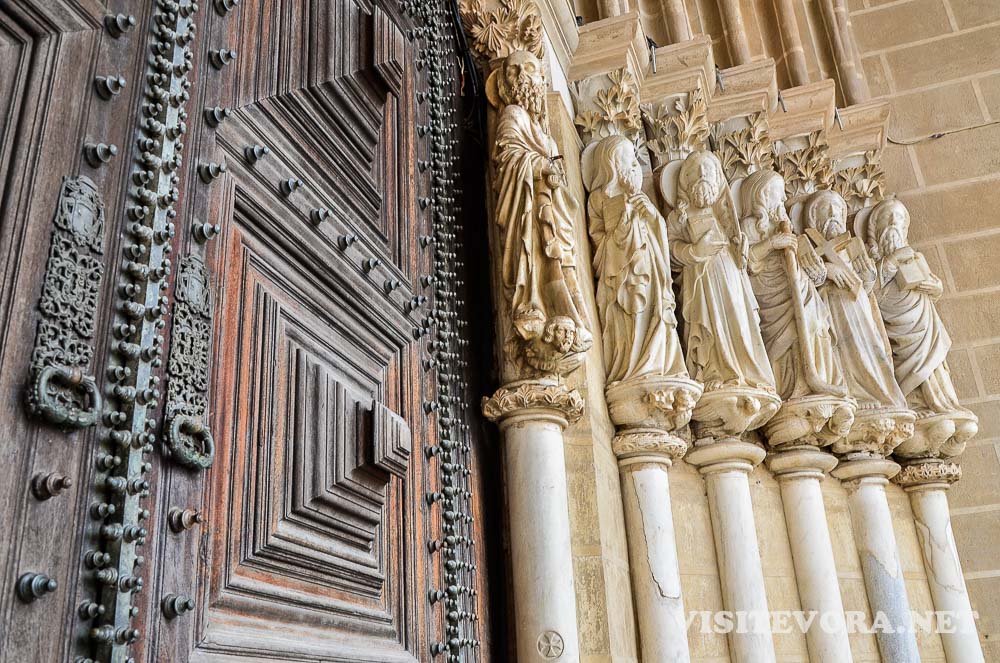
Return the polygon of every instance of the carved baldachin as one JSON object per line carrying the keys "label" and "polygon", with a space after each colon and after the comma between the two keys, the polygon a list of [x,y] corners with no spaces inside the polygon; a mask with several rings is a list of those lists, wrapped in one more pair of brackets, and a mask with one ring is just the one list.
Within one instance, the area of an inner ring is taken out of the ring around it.
{"label": "carved baldachin", "polygon": [[713,125],[712,134],[716,146],[715,151],[722,163],[726,177],[731,182],[746,177],[755,172],[773,167],[774,156],[769,136],[766,116],[762,111],[747,116],[748,126],[738,130],[726,133],[721,132],[721,123]]}
{"label": "carved baldachin", "polygon": [[519,384],[504,386],[497,390],[492,397],[484,398],[482,402],[482,409],[485,416],[492,421],[498,421],[521,410],[553,410],[565,416],[569,423],[573,423],[580,419],[583,413],[584,402],[582,397],[577,391],[568,389],[562,385],[537,382],[523,382]]}
{"label": "carved baldachin", "polygon": [[776,154],[775,159],[778,170],[786,184],[786,191],[789,199],[800,198],[819,190],[831,188],[834,180],[829,153],[829,147],[822,131],[817,131],[808,134],[806,146]]}
{"label": "carved baldachin", "polygon": [[833,189],[841,195],[848,204],[848,212],[852,214],[865,207],[873,206],[885,198],[885,184],[886,176],[881,164],[881,154],[875,150],[864,153],[864,161],[862,165],[844,168],[834,172]]}
{"label": "carved baldachin", "polygon": [[657,165],[664,165],[673,160],[682,159],[695,150],[705,149],[708,143],[709,129],[707,118],[707,102],[700,86],[689,93],[687,102],[677,97],[672,104],[673,112],[665,104],[647,104],[642,106],[642,115],[651,138],[647,142]]}

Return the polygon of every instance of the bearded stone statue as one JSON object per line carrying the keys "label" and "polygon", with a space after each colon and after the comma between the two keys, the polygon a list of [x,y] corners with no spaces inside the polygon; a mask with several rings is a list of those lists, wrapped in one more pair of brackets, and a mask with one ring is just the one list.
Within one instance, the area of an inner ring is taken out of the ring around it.
{"label": "bearded stone statue", "polygon": [[546,82],[542,63],[531,52],[519,51],[508,56],[490,78],[488,86],[491,101],[500,108],[492,159],[496,173],[495,184],[498,195],[496,218],[500,227],[502,244],[501,269],[502,283],[511,303],[512,331],[508,339],[508,349],[526,377],[566,373],[580,364],[583,354],[592,344],[592,336],[586,326],[583,301],[577,278],[572,220],[565,197],[565,175],[555,142],[547,131]]}
{"label": "bearded stone statue", "polygon": [[748,269],[760,312],[762,334],[776,379],[776,388],[785,404],[765,430],[772,446],[788,443],[810,443],[820,447],[845,437],[853,421],[854,403],[848,399],[848,392],[835,348],[834,330],[828,308],[816,288],[828,278],[825,266],[808,242],[793,233],[785,207],[785,182],[777,172],[761,169],[743,181],[741,192],[743,227],[749,242]]}
{"label": "bearded stone statue", "polygon": [[747,243],[737,221],[731,193],[718,158],[709,151],[694,151],[685,160],[671,163],[660,173],[660,188],[665,200],[675,208],[668,217],[670,254],[676,267],[680,268],[681,303],[687,349],[687,366],[692,378],[704,383],[705,391],[693,418],[700,423],[700,434],[712,437],[738,436],[763,424],[777,411],[779,400],[775,394],[774,379],[760,331],[757,306],[745,267]]}
{"label": "bearded stone statue", "polygon": [[908,245],[910,215],[902,201],[891,199],[879,203],[866,219],[859,213],[855,231],[866,236],[868,247],[877,268],[874,289],[891,347],[896,378],[908,405],[917,413],[915,436],[895,450],[902,457],[950,456],[961,453],[965,442],[978,431],[978,419],[959,404],[946,359],[952,341],[936,310],[935,303],[944,291],[941,280],[930,271],[923,255]]}

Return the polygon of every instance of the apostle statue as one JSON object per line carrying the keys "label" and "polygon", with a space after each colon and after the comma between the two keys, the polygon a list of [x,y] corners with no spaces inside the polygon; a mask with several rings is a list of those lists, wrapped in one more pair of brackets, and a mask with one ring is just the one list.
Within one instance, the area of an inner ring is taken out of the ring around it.
{"label": "apostle statue", "polygon": [[546,100],[547,86],[542,63],[533,53],[518,51],[509,55],[489,79],[489,99],[500,108],[492,157],[498,198],[496,216],[501,232],[501,273],[503,287],[511,301],[512,331],[507,343],[525,376],[563,374],[579,365],[582,355],[593,343],[585,321],[584,306],[577,278],[572,221],[565,197],[565,175],[555,142],[548,133]]}
{"label": "apostle statue", "polygon": [[[754,293],[760,308],[761,331],[776,379],[777,390],[784,402],[781,410],[765,431],[772,446],[801,440],[801,430],[811,429],[812,442],[819,445],[829,444],[847,434],[853,421],[853,403],[847,400],[848,394],[835,347],[834,332],[828,308],[816,288],[827,279],[827,269],[806,238],[794,235],[785,207],[785,182],[777,172],[762,169],[752,174],[743,182],[741,192],[743,227],[749,242],[748,268]],[[823,407],[816,407],[817,402],[827,404]],[[807,416],[811,421],[800,420]]]}
{"label": "apostle statue", "polygon": [[694,415],[695,420],[703,422],[703,433],[713,436],[739,435],[764,423],[777,409],[773,374],[760,332],[757,306],[745,268],[747,245],[736,218],[732,197],[719,160],[711,151],[693,151],[685,160],[669,164],[660,174],[660,189],[666,201],[674,208],[668,218],[670,253],[675,267],[680,269],[681,303],[687,349],[687,365],[692,378],[705,384],[705,392]]}
{"label": "apostle statue", "polygon": [[806,232],[820,252],[827,278],[821,287],[838,341],[838,353],[850,395],[857,401],[859,409],[906,408],[906,403],[892,370],[891,352],[878,307],[870,295],[875,284],[876,270],[861,241],[847,233],[847,204],[839,192],[820,190],[808,197],[802,213]]}
{"label": "apostle statue", "polygon": [[868,247],[877,268],[874,289],[891,347],[896,378],[908,405],[917,413],[917,430],[912,440],[904,444],[896,453],[908,456],[941,453],[948,456],[959,453],[968,439],[979,429],[976,417],[959,404],[946,359],[952,342],[934,306],[943,291],[942,281],[931,272],[923,255],[908,245],[909,212],[900,200],[890,199],[877,204],[868,218],[856,220],[856,229],[865,231]]}
{"label": "apostle statue", "polygon": [[595,147],[588,205],[589,231],[594,247],[594,270],[597,277],[596,299],[603,327],[603,345],[608,384],[644,375],[687,375],[677,335],[665,220],[641,188],[643,177],[633,144],[624,136],[616,135],[601,140]]}

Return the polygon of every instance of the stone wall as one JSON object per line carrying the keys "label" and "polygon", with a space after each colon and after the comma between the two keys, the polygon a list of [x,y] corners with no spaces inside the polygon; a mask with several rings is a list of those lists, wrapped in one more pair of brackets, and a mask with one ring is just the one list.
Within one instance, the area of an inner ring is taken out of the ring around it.
{"label": "stone wall", "polygon": [[[980,432],[962,456],[963,479],[950,490],[953,526],[973,606],[980,614],[979,626],[987,660],[1000,660],[1000,500],[1000,286],[1000,221],[1000,124],[992,123],[1000,119],[1000,3],[990,0],[851,0],[851,15],[873,97],[889,100],[892,106],[889,143],[884,157],[890,190],[896,190],[912,211],[911,237],[945,282],[945,293],[938,306],[955,342],[949,360],[960,396],[980,418]],[[928,136],[955,131],[936,139]]]}

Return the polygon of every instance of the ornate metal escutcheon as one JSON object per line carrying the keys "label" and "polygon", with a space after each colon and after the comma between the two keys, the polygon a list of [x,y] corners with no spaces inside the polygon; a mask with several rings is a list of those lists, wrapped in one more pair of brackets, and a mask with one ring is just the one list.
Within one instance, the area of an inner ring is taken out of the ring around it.
{"label": "ornate metal escutcheon", "polygon": [[181,260],[179,266],[172,339],[167,368],[169,377],[165,425],[165,443],[173,458],[180,464],[197,469],[204,469],[212,466],[215,450],[214,440],[206,421],[208,406],[207,402],[209,359],[212,328],[212,313],[207,270],[201,257],[190,255]]}
{"label": "ornate metal escutcheon", "polygon": [[101,418],[102,400],[95,378],[87,373],[94,351],[92,344],[95,331],[95,317],[101,283],[105,271],[103,263],[105,211],[95,184],[85,176],[63,178],[39,306],[41,314],[31,357],[27,409],[33,415],[65,429],[80,429],[93,426]]}

